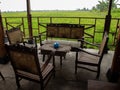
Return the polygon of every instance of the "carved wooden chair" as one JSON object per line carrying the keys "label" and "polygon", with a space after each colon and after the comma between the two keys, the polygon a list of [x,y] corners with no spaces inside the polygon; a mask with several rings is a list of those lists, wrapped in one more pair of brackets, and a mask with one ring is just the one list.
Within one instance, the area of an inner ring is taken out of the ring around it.
{"label": "carved wooden chair", "polygon": [[9,30],[6,30],[6,34],[8,38],[9,44],[15,44],[20,43],[24,43],[23,40],[23,34],[21,30],[19,29],[21,28],[13,28]]}
{"label": "carved wooden chair", "polygon": [[25,45],[29,47],[37,47],[36,37],[37,38],[36,36],[33,37],[34,45],[31,41],[30,43],[31,39],[29,38],[25,38],[23,33],[20,29],[19,27],[15,27],[13,28],[9,29],[11,30],[6,30],[6,34],[8,38],[9,44],[18,44]]}
{"label": "carved wooden chair", "polygon": [[55,75],[55,71],[54,66],[51,62],[50,64],[51,56],[52,58],[53,54],[54,53],[50,54],[49,58],[42,63],[39,63],[38,54],[36,50],[37,50],[36,48],[32,48],[26,47],[22,45],[6,45],[6,48],[8,51],[11,62],[12,65],[14,70],[16,79],[16,83],[19,89],[20,85],[20,80],[25,79],[33,81],[40,83],[41,87],[41,90],[45,90],[44,89],[46,85],[50,79],[51,77]]}
{"label": "carved wooden chair", "polygon": [[[83,48],[80,48],[76,49],[76,54],[75,67],[75,71],[76,75],[77,73],[78,68],[82,68],[90,71],[97,72],[97,74],[96,78],[99,78],[100,74],[100,69],[101,63],[104,53],[105,47],[108,41],[108,37],[107,34],[105,34],[102,41],[100,46],[99,49],[98,53],[97,54],[90,52],[89,52]],[[90,66],[92,66],[97,68],[97,70],[89,67]],[[86,42],[87,44],[93,45],[95,44],[93,44]],[[86,43],[85,42],[85,41],[82,40],[82,42]]]}

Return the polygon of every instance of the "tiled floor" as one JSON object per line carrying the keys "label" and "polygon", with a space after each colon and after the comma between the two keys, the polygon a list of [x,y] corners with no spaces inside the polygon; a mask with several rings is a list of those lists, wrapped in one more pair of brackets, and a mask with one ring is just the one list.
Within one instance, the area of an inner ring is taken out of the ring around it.
{"label": "tiled floor", "polygon": [[[51,79],[46,88],[44,89],[47,90],[87,90],[87,82],[88,80],[92,80],[95,79],[96,75],[96,73],[81,69],[78,70],[78,74],[76,75],[74,74],[75,60],[75,53],[73,52],[69,52],[69,54],[68,52],[65,60],[63,60],[63,64],[61,69],[60,66],[60,64],[59,59],[60,61],[59,57],[56,57],[56,77]],[[13,70],[9,62],[8,64],[4,65],[0,65],[0,67],[1,71],[5,78],[5,81],[2,80],[0,76],[0,90],[40,90],[40,85],[37,83],[32,82],[28,81],[25,80],[21,81],[21,88],[19,89],[17,89],[16,82],[15,83],[15,78]],[[104,55],[104,57],[102,61],[101,67],[101,71],[100,78],[99,80],[103,81],[107,81],[106,77],[106,73],[109,67],[110,69],[111,65],[111,64],[113,57],[114,52],[113,51],[109,51],[109,53]],[[41,54],[40,57],[42,58]],[[90,49],[89,49],[90,51],[92,50]]]}

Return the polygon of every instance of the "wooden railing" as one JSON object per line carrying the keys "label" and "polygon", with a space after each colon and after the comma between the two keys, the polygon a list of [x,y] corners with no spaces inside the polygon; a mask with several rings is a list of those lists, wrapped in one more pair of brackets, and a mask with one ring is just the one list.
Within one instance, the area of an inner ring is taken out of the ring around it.
{"label": "wooden railing", "polygon": [[[62,23],[73,24],[77,24],[84,25],[85,27],[85,35],[86,39],[87,39],[93,43],[98,42],[100,42],[100,39],[97,38],[101,38],[102,41],[102,37],[104,28],[105,18],[83,17],[32,17],[32,23],[33,31],[33,35],[38,35],[41,31],[45,31],[46,29],[46,24],[51,23]],[[21,27],[21,29],[24,33],[25,36],[28,36],[28,28],[27,17],[3,17],[4,30],[7,30],[11,28],[11,27],[15,27],[17,26]],[[120,18],[112,18],[111,21],[111,25],[109,35],[110,39],[109,37],[109,45],[110,45],[114,46],[115,44],[117,32],[117,30],[120,20]]]}

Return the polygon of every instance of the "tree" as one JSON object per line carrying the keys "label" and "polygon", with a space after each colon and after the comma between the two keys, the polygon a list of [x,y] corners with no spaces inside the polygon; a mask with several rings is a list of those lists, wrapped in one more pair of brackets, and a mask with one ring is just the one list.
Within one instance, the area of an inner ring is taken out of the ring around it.
{"label": "tree", "polygon": [[[101,11],[105,11],[108,10],[109,2],[111,0],[103,0],[101,1],[97,1],[100,3],[96,5],[96,8]],[[118,4],[119,6],[118,1],[119,0],[112,0],[112,8],[115,8],[116,10],[117,6]]]}
{"label": "tree", "polygon": [[96,10],[96,7],[94,6],[93,5],[92,10]]}
{"label": "tree", "polygon": [[118,1],[119,0],[112,0],[112,8],[115,8],[116,10],[117,6],[118,4],[119,6]]}

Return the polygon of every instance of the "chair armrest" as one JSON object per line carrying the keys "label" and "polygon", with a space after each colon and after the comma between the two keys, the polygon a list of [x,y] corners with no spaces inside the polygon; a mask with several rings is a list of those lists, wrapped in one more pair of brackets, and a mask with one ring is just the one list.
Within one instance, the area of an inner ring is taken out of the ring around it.
{"label": "chair armrest", "polygon": [[99,47],[99,45],[91,43],[82,39],[78,39],[78,41],[82,42],[80,43],[84,43],[94,46]]}
{"label": "chair armrest", "polygon": [[[35,45],[36,49],[37,47],[37,37],[39,40],[39,36],[32,36],[31,38],[27,37],[25,37],[23,41],[22,43],[25,45],[26,44],[31,44]],[[24,41],[26,38],[27,40],[28,41]]]}
{"label": "chair armrest", "polygon": [[76,48],[76,52],[82,52],[95,56],[100,57],[100,55],[98,54],[94,54],[96,53],[89,52],[81,48]]}

